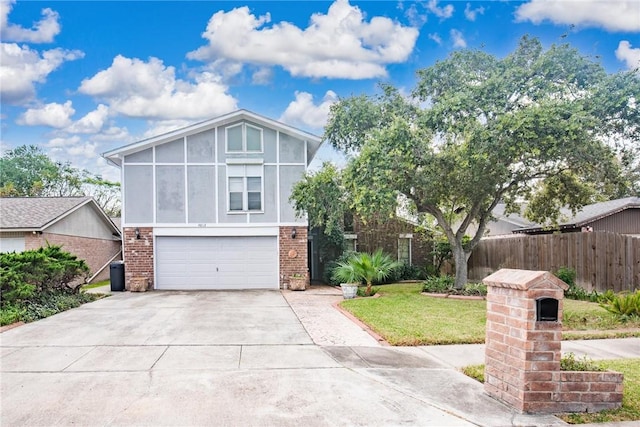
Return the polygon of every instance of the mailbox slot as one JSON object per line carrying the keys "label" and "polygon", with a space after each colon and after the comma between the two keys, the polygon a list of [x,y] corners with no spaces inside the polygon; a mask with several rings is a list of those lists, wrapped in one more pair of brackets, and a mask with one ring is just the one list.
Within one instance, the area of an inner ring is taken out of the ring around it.
{"label": "mailbox slot", "polygon": [[558,300],[554,298],[540,298],[536,300],[536,307],[537,311],[536,320],[539,321],[558,321],[558,306],[559,308]]}

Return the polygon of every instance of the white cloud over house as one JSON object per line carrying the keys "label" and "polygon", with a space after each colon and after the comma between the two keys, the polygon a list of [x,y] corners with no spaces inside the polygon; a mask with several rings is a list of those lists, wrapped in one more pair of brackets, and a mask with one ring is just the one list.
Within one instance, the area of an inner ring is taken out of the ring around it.
{"label": "white cloud over house", "polygon": [[264,66],[280,66],[296,77],[362,79],[383,77],[387,75],[386,64],[404,62],[414,49],[419,30],[401,24],[389,18],[376,16],[367,21],[362,11],[345,0],[336,0],[330,7],[327,14],[317,13],[311,16],[309,26],[303,29],[289,22],[272,23],[270,14],[255,17],[246,6],[233,9],[229,12],[219,11],[212,16],[202,36],[207,40],[207,44],[187,54],[187,58],[212,63],[226,62]]}
{"label": "white cloud over house", "polygon": [[18,118],[17,123],[21,125],[32,126],[47,126],[60,129],[70,126],[72,122],[71,118],[75,112],[71,101],[68,101],[63,104],[55,103],[50,103],[34,108],[29,108]]}
{"label": "white cloud over house", "polygon": [[470,3],[467,3],[464,12],[466,19],[472,22],[476,20],[477,16],[477,15],[481,15],[484,14],[485,9],[481,6],[476,8],[472,8]]}
{"label": "white cloud over house", "polygon": [[438,7],[438,0],[429,0],[426,5],[427,9],[438,17],[442,19],[446,19],[450,18],[453,14],[454,10],[454,6],[450,4],[442,7]]}
{"label": "white cloud over house", "polygon": [[626,64],[627,69],[632,70],[636,70],[640,69],[640,48],[633,48],[630,42],[625,40],[621,40],[615,52],[617,58]]}
{"label": "white cloud over house", "polygon": [[322,100],[317,104],[314,103],[313,95],[307,92],[295,92],[295,100],[291,101],[279,119],[279,121],[298,127],[307,128],[317,131],[321,130],[326,125],[331,105],[338,101],[338,95],[329,89],[325,94]]}
{"label": "white cloud over house", "polygon": [[26,28],[9,22],[8,17],[12,10],[15,0],[0,0],[0,38],[4,41],[38,43],[49,43],[53,41],[55,36],[60,33],[59,17],[58,13],[49,8],[42,9],[42,19],[34,23],[32,28]]}
{"label": "white cloud over house", "polygon": [[97,73],[93,77],[83,80],[78,90],[81,93],[105,101],[111,111],[130,117],[153,119],[199,119],[224,114],[237,108],[237,100],[227,93],[227,87],[220,76],[211,72],[205,72],[195,75],[191,81],[176,78],[174,66],[164,66],[160,59],[152,57],[146,62],[137,58],[128,58],[118,54],[114,59],[110,67]]}
{"label": "white cloud over house", "polygon": [[640,2],[636,0],[617,0],[613,1],[593,0],[568,1],[558,0],[532,0],[516,8],[515,16],[517,22],[529,21],[535,24],[539,24],[545,21],[550,21],[555,24],[562,25],[575,25],[579,27],[597,27],[616,32],[633,32],[640,31]]}
{"label": "white cloud over house", "polygon": [[453,45],[454,48],[465,48],[468,46],[467,45],[466,41],[462,32],[456,29],[451,29],[450,31],[450,35]]}
{"label": "white cloud over house", "polygon": [[32,100],[36,95],[36,83],[44,83],[49,75],[66,61],[74,60],[84,57],[84,53],[77,50],[67,50],[59,48],[39,52],[26,46],[13,43],[0,43],[0,94],[3,103],[19,105]]}

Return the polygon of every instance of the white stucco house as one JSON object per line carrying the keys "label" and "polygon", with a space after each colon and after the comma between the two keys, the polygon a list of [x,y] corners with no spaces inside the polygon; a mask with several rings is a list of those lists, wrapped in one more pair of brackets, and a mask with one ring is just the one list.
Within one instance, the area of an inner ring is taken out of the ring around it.
{"label": "white stucco house", "polygon": [[293,185],[302,177],[322,142],[322,138],[246,110],[239,110],[222,116],[106,152],[102,156],[121,169],[123,250],[127,286],[133,278],[145,277],[154,289],[220,289],[285,288],[292,273],[307,273],[307,220],[297,217],[289,199]]}

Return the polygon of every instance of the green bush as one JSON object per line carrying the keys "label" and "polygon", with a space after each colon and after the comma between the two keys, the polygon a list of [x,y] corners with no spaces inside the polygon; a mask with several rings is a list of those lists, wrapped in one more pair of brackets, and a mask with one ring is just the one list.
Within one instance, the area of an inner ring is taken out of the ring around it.
{"label": "green bush", "polygon": [[327,263],[325,266],[323,274],[323,281],[332,285],[337,286],[341,283],[338,280],[334,278],[334,271],[338,266],[340,264],[347,262],[355,252],[351,251],[345,251],[336,259]]}
{"label": "green bush", "polygon": [[423,292],[436,293],[446,293],[453,289],[455,284],[455,277],[447,275],[441,276],[431,276],[427,278],[423,285]]}
{"label": "green bush", "polygon": [[423,269],[419,267],[414,265],[410,265],[402,263],[393,271],[385,282],[386,283],[394,283],[403,280],[419,280],[425,278],[425,274]]}
{"label": "green bush", "polygon": [[61,246],[48,245],[36,250],[0,254],[0,289],[2,293],[3,304],[18,301],[28,301],[39,294],[55,290],[68,289],[77,292],[80,288],[71,283],[82,276],[86,279],[90,270],[84,261],[69,253],[61,250]]}
{"label": "green bush", "polygon": [[633,293],[626,293],[614,294],[607,292],[601,299],[600,306],[612,313],[621,320],[625,321],[629,319],[629,317],[640,317],[640,289]]}
{"label": "green bush", "polygon": [[566,267],[561,267],[556,271],[555,276],[565,282],[570,287],[565,292],[565,297],[570,299],[586,301],[597,302],[599,298],[599,295],[597,291],[590,292],[576,284],[576,279],[577,275],[574,269]]}
{"label": "green bush", "polygon": [[562,357],[560,362],[561,370],[566,371],[604,371],[605,369],[596,364],[586,356],[584,356],[581,358],[577,358],[574,353],[570,352]]}

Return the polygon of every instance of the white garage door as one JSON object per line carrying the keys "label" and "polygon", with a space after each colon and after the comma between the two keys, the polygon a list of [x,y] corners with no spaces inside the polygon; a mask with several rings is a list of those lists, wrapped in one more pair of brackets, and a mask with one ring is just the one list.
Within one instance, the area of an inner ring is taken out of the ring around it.
{"label": "white garage door", "polygon": [[278,260],[277,237],[178,237],[158,236],[155,241],[156,261],[156,289],[176,290],[189,289],[278,289]]}

